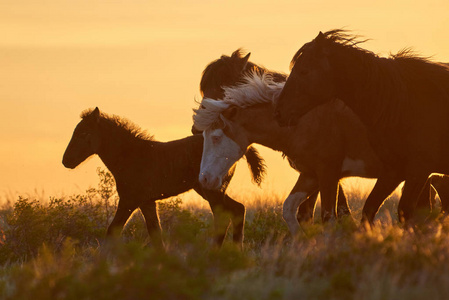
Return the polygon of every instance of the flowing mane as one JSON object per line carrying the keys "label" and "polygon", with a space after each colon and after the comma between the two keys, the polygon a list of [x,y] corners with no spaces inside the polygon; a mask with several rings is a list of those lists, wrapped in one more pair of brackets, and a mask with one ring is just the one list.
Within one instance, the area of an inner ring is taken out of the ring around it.
{"label": "flowing mane", "polygon": [[[303,52],[313,45],[323,47],[335,57],[330,57],[334,65],[338,65],[341,72],[346,72],[345,70],[363,67],[364,74],[348,74],[354,79],[361,76],[365,78],[363,93],[357,96],[366,100],[354,104],[353,110],[370,102],[374,110],[369,111],[366,120],[370,126],[375,124],[384,128],[394,125],[398,122],[397,115],[400,111],[409,106],[411,102],[420,101],[415,99],[417,93],[431,93],[425,90],[433,86],[440,90],[444,88],[449,77],[448,65],[432,61],[431,58],[420,55],[408,47],[386,57],[382,57],[359,46],[367,40],[361,40],[359,36],[350,34],[350,32],[340,29],[334,29],[321,34],[325,37],[321,41],[314,40],[301,48],[292,60],[291,65],[293,67]],[[433,103],[435,97],[429,97],[428,101]],[[339,77],[345,77],[349,75],[339,73]],[[429,85],[423,84],[429,80],[433,81]]]}
{"label": "flowing mane", "polygon": [[261,73],[256,70],[254,70],[245,76],[240,84],[232,87],[225,87],[224,89],[225,93],[224,102],[241,107],[246,107],[261,103],[272,102],[279,96],[286,81],[280,82],[275,81],[271,75],[266,73]]}
{"label": "flowing mane", "polygon": [[[111,125],[120,129],[120,133],[123,133],[124,135],[128,135],[134,138],[150,141],[154,141],[154,136],[149,134],[146,130],[143,130],[137,125],[125,118],[120,117],[116,115],[109,115],[103,112],[100,112],[100,118],[106,122],[106,123]],[[87,109],[81,113],[80,118],[84,119],[88,118],[92,113],[94,109]]]}
{"label": "flowing mane", "polygon": [[240,48],[233,52],[231,56],[223,55],[218,59],[210,63],[203,71],[200,86],[201,92],[204,92],[208,87],[215,86],[231,86],[235,84],[235,81],[242,82],[239,78],[242,74],[246,75],[254,72],[270,74],[275,82],[281,82],[285,81],[287,76],[284,74],[268,70],[264,67],[251,62],[247,60],[250,53],[246,54],[243,49]]}
{"label": "flowing mane", "polygon": [[[388,172],[396,174],[394,178],[385,175],[375,184],[376,194],[380,191],[386,194],[402,180],[406,180],[398,209],[399,218],[403,221],[411,219],[418,202],[418,197],[430,174],[435,173],[449,174],[449,146],[447,117],[449,113],[449,70],[446,64],[436,62],[427,57],[420,56],[407,48],[387,57],[381,57],[360,47],[361,40],[343,30],[332,30],[325,33],[320,32],[315,39],[302,47],[293,57],[291,73],[278,100],[275,104],[275,116],[280,126],[295,125],[306,114],[318,106],[337,98],[341,99],[360,119],[366,127],[370,143],[378,156],[385,165]],[[374,202],[384,201],[381,197],[374,196]]]}
{"label": "flowing mane", "polygon": [[262,103],[271,103],[278,97],[281,92],[285,82],[276,82],[270,74],[259,72],[256,68],[242,78],[242,82],[232,87],[224,87],[225,97],[219,101],[205,97],[200,104],[199,108],[194,110],[193,121],[194,119],[194,127],[200,130],[206,130],[220,123],[223,117],[221,113],[232,105],[243,108]]}
{"label": "flowing mane", "polygon": [[[383,59],[371,51],[358,46],[370,40],[368,39],[361,39],[363,36],[351,34],[350,31],[342,29],[334,29],[326,32],[322,33],[327,42],[340,47],[347,50],[352,50],[359,54],[365,54],[367,57]],[[422,56],[414,51],[409,46],[400,50],[395,54],[391,53],[386,59],[399,61],[402,60],[414,61],[443,67],[447,67],[449,64],[435,62],[431,60],[431,57]],[[315,40],[303,45],[297,52],[292,59],[290,64],[290,68],[293,68],[303,52],[313,44]]]}
{"label": "flowing mane", "polygon": [[[362,48],[357,46],[369,40],[367,39],[361,40],[361,35],[352,35],[349,31],[342,29],[334,29],[328,31],[323,34],[327,41],[329,41],[349,49],[353,49],[358,50],[362,53],[368,54],[368,55],[377,57],[377,55],[371,51]],[[290,64],[290,69],[292,69],[300,57],[304,50],[310,47],[314,41],[304,44],[297,52],[293,57]]]}

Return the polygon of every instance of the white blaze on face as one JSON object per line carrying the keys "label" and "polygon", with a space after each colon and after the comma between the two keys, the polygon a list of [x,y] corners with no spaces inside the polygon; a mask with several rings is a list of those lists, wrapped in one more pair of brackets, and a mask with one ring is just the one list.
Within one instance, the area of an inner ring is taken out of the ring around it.
{"label": "white blaze on face", "polygon": [[222,178],[227,174],[230,169],[244,154],[244,152],[237,143],[227,136],[224,133],[222,129],[216,129],[212,130],[207,130],[203,132],[204,141],[203,146],[203,150],[199,180],[203,187],[209,189],[220,189],[222,182]]}

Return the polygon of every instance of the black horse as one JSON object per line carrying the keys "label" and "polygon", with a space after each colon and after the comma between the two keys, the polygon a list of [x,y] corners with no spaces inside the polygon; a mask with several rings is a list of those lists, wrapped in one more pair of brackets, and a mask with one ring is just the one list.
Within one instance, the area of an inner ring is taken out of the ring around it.
{"label": "black horse", "polygon": [[[99,108],[87,111],[82,114],[80,123],[76,126],[71,140],[63,156],[63,165],[68,168],[74,168],[94,153],[98,155],[115,178],[118,193],[120,198],[115,216],[107,231],[108,236],[117,230],[121,230],[127,220],[135,209],[139,208],[145,218],[147,229],[153,242],[159,246],[163,246],[155,201],[177,195],[192,189],[208,201],[214,215],[215,237],[215,242],[221,246],[231,222],[233,226],[233,241],[242,245],[244,232],[245,208],[242,204],[230,198],[225,192],[234,170],[230,172],[219,191],[212,191],[203,189],[198,182],[198,177],[202,153],[203,137],[199,135],[194,135],[178,140],[167,142],[158,142],[125,119],[100,113]],[[258,164],[252,170],[264,170],[260,166],[263,162],[257,159],[252,162]],[[257,180],[261,180],[263,173],[258,173],[253,175]]]}
{"label": "black horse", "polygon": [[[364,215],[369,216],[396,187],[404,179],[405,183],[398,210],[400,220],[410,220],[417,205],[419,196],[430,174],[435,173],[449,174],[449,70],[447,65],[434,62],[414,54],[409,50],[404,50],[388,58],[380,57],[369,51],[361,48],[357,37],[342,30],[332,30],[324,33],[320,32],[314,40],[304,45],[293,57],[291,73],[276,104],[276,118],[281,125],[295,124],[300,117],[318,105],[336,98],[343,100],[359,117],[366,126],[371,145],[388,169],[378,180],[364,208]],[[449,208],[446,203],[443,208],[446,212]]]}

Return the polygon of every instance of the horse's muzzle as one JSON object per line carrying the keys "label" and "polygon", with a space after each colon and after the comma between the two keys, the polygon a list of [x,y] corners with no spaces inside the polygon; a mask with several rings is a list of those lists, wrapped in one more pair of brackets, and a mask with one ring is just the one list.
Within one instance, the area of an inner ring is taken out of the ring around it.
{"label": "horse's muzzle", "polygon": [[203,188],[211,190],[219,190],[221,186],[221,182],[220,178],[216,176],[212,176],[208,171],[200,173],[199,177],[199,181]]}

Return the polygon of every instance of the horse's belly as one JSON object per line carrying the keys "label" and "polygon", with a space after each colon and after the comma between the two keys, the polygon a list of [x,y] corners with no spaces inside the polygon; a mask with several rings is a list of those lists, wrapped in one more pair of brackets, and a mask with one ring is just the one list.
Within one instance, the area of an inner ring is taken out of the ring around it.
{"label": "horse's belly", "polygon": [[343,160],[341,171],[343,177],[356,176],[360,176],[364,177],[368,175],[366,169],[366,165],[364,161],[360,159],[354,159],[347,157]]}

